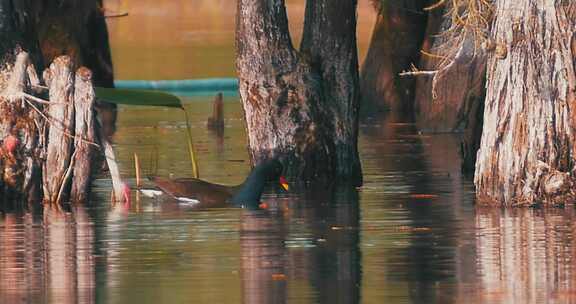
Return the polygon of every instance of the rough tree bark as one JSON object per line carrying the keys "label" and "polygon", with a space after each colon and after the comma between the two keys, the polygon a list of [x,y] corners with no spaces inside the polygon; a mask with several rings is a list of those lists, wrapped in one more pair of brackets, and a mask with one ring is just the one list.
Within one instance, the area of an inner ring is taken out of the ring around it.
{"label": "rough tree bark", "polygon": [[74,106],[76,110],[75,121],[75,130],[74,147],[75,151],[73,173],[73,179],[71,193],[71,199],[76,202],[83,202],[88,200],[92,178],[93,162],[96,155],[96,147],[93,143],[97,142],[95,131],[96,125],[94,111],[95,94],[92,82],[92,74],[89,69],[82,67],[76,71],[74,101]]}
{"label": "rough tree bark", "polygon": [[[39,199],[41,184],[38,179],[39,163],[35,157],[38,140],[37,130],[38,124],[34,123],[37,118],[37,113],[30,111],[21,101],[20,94],[29,92],[29,78],[36,79],[36,71],[30,64],[31,59],[38,68],[42,63],[39,46],[37,42],[34,21],[30,14],[30,1],[24,0],[20,1],[0,0],[0,6],[0,56],[0,88],[1,92],[0,105],[0,138],[3,142],[3,148],[0,152],[0,165],[2,173],[2,179],[0,183],[0,202],[5,203],[17,203]],[[25,54],[16,55],[23,49],[28,50],[31,55]],[[7,146],[12,146],[12,152],[8,151]]]}
{"label": "rough tree bark", "polygon": [[476,167],[475,180],[478,202],[482,204],[493,204],[510,206],[538,204],[561,204],[574,202],[574,184],[576,145],[575,131],[576,123],[576,59],[576,4],[569,1],[549,0],[538,1],[520,0],[496,1],[493,37],[497,51],[490,55],[487,71],[487,94],[484,113],[484,128]]}
{"label": "rough tree bark", "polygon": [[50,202],[55,202],[60,201],[62,189],[67,183],[67,170],[69,170],[72,154],[74,127],[74,81],[75,77],[72,63],[69,57],[66,56],[62,57],[58,57],[44,74],[44,78],[49,88],[49,95],[50,103],[47,108],[47,116],[50,119],[47,137],[47,141],[46,158],[43,171],[44,200]]}
{"label": "rough tree bark", "polygon": [[[471,34],[464,34],[463,41],[449,34],[452,23],[451,17],[448,13],[450,9],[449,5],[432,10],[429,16],[426,37],[422,45],[422,50],[429,55],[422,55],[419,66],[421,70],[442,70],[433,77],[421,76],[416,77],[415,103],[416,122],[419,129],[425,132],[464,132],[462,140],[461,151],[463,159],[462,167],[465,172],[473,172],[482,131],[482,121],[485,87],[486,53],[479,47],[475,46],[476,41]],[[446,63],[446,58],[451,58],[456,56],[453,61]],[[457,54],[450,54],[456,48],[460,49]]]}
{"label": "rough tree bark", "polygon": [[355,15],[356,1],[350,0],[308,2],[307,7],[304,38],[302,46],[304,52],[300,54],[294,49],[291,42],[285,8],[283,0],[239,0],[238,6],[236,42],[240,92],[246,118],[250,153],[253,164],[272,157],[286,158],[290,175],[308,179],[327,179],[334,178],[349,179],[357,184],[361,184],[361,170],[356,146],[358,101],[357,78],[357,58],[355,44]]}
{"label": "rough tree bark", "polygon": [[307,2],[303,38],[301,45],[301,53],[310,58],[314,70],[320,74],[322,100],[318,107],[319,116],[316,123],[321,129],[329,145],[328,157],[332,157],[331,161],[336,171],[336,176],[349,178],[355,181],[362,181],[360,161],[357,148],[358,128],[358,114],[360,99],[356,34],[356,0],[311,0]]}
{"label": "rough tree bark", "polygon": [[363,109],[379,109],[387,108],[394,112],[411,113],[412,109],[414,92],[414,78],[400,77],[399,73],[409,69],[411,64],[417,63],[420,56],[420,48],[426,29],[426,14],[423,9],[429,1],[413,0],[402,0],[400,1],[374,1],[378,14],[374,27],[369,48],[361,70],[361,88],[363,104],[361,112],[367,112]]}
{"label": "rough tree bark", "polygon": [[[71,49],[78,48],[77,43],[86,43],[86,37],[75,36],[64,31],[58,32],[62,24],[68,24],[68,30],[75,24],[84,25],[91,15],[100,14],[96,27],[105,26],[101,10],[94,11],[99,0],[78,2],[72,1],[48,2],[25,0],[0,0],[0,48],[2,59],[0,63],[0,137],[2,141],[0,149],[0,199],[3,203],[20,202],[39,202],[43,195],[45,202],[60,203],[69,198],[71,186],[76,190],[73,201],[85,201],[89,182],[92,151],[80,143],[86,143],[95,148],[93,112],[92,104],[94,96],[89,70],[82,68],[78,79],[74,77],[74,60],[67,56],[55,58],[50,68],[44,75],[48,88],[48,93],[35,69],[42,68],[43,57],[54,58],[41,51],[39,40],[45,46],[61,38],[60,43],[53,44],[56,55],[68,52],[77,57],[78,50],[91,48],[87,45],[74,50],[67,50],[67,44]],[[82,11],[75,15],[73,11],[57,12],[58,7],[67,8],[69,4],[89,7],[91,13],[87,15]],[[36,30],[40,27],[43,31],[56,30],[56,34],[39,35]],[[75,91],[78,105],[75,112],[74,96]],[[56,23],[50,27],[46,20],[51,20]],[[79,122],[75,131],[75,117]],[[102,82],[112,82],[110,77]],[[91,99],[84,104],[83,98]],[[30,55],[22,50],[32,51]],[[73,167],[76,160],[79,166]],[[105,53],[102,60],[107,61]],[[69,184],[74,175],[73,184]]]}

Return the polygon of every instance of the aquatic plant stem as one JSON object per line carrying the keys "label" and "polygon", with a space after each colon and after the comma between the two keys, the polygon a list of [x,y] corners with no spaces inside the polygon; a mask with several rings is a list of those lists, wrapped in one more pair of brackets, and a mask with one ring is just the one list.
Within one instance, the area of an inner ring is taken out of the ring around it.
{"label": "aquatic plant stem", "polygon": [[192,173],[194,178],[199,178],[199,172],[196,158],[195,153],[195,149],[193,144],[192,135],[189,117],[188,113],[184,107],[180,107],[184,112],[185,116],[187,133],[188,148],[190,156],[192,167]]}

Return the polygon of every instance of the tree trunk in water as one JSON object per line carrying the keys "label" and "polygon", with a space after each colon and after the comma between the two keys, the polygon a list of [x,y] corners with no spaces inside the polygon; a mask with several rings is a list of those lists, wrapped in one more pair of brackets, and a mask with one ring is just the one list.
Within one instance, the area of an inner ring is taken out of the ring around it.
{"label": "tree trunk in water", "polygon": [[[2,142],[0,149],[0,199],[3,203],[22,202],[39,202],[44,195],[45,202],[60,203],[69,197],[72,177],[74,187],[79,195],[74,197],[75,201],[85,200],[90,179],[90,171],[93,148],[97,145],[94,141],[93,101],[94,95],[89,71],[85,68],[81,68],[77,79],[74,78],[73,61],[70,57],[58,57],[44,76],[50,91],[45,95],[46,89],[40,85],[42,81],[36,71],[36,67],[42,68],[43,57],[38,43],[39,39],[36,29],[43,24],[40,16],[47,13],[44,2],[23,0],[24,1],[0,0],[0,48],[2,59],[0,67],[0,136]],[[54,43],[55,47],[65,51],[67,43],[73,49],[76,45],[65,32],[58,32],[64,36],[63,44]],[[65,16],[63,12],[60,18],[77,21],[83,24],[81,11],[78,16]],[[96,7],[95,3],[81,2],[75,4]],[[78,129],[74,130],[75,116],[79,119]],[[74,97],[78,99],[78,106],[75,112]],[[57,4],[65,7],[72,2],[64,2]],[[91,144],[92,149],[85,147],[81,143]],[[53,29],[58,29],[61,24],[55,23]],[[21,50],[31,50],[30,56]],[[81,102],[83,98],[91,99],[85,103]],[[42,100],[48,94],[50,101]],[[77,160],[79,166],[73,166]],[[73,145],[75,138],[78,144]],[[70,53],[77,55],[74,50]]]}
{"label": "tree trunk in water", "polygon": [[[486,54],[480,48],[475,46],[474,37],[470,34],[466,34],[462,43],[447,32],[451,26],[451,17],[447,12],[450,8],[438,8],[430,13],[426,38],[421,49],[430,55],[421,56],[420,65],[420,70],[440,70],[434,77],[418,76],[416,81],[415,109],[417,126],[421,130],[427,132],[464,132],[461,148],[463,160],[462,168],[467,172],[473,172],[482,131],[482,120],[485,89]],[[459,47],[459,51],[453,61],[449,63],[441,62],[451,57],[450,51]]]}
{"label": "tree trunk in water", "polygon": [[320,75],[322,98],[318,107],[318,116],[315,122],[320,129],[329,146],[328,157],[332,158],[331,162],[336,171],[336,176],[349,178],[360,183],[362,179],[360,162],[357,148],[358,128],[358,113],[360,99],[356,34],[356,0],[308,0],[307,4],[301,51],[305,56],[309,56],[313,67]]}
{"label": "tree trunk in water", "polygon": [[50,105],[48,106],[47,115],[50,118],[47,139],[47,148],[45,165],[43,170],[44,196],[44,200],[50,202],[55,202],[60,201],[61,194],[67,186],[67,172],[70,168],[73,146],[74,122],[74,81],[75,77],[71,60],[69,57],[58,57],[44,74],[44,78],[49,88]]}
{"label": "tree trunk in water", "polygon": [[9,78],[2,86],[6,85],[0,97],[0,136],[3,141],[0,151],[0,165],[2,172],[0,195],[4,203],[18,201],[38,200],[40,196],[40,187],[41,181],[39,177],[40,168],[39,129],[43,128],[43,122],[39,117],[38,113],[34,112],[20,97],[22,93],[29,93],[27,73],[30,59],[26,53],[20,53],[13,62],[13,67],[2,71],[3,75],[10,74]]}
{"label": "tree trunk in water", "polygon": [[71,200],[75,202],[83,202],[88,200],[88,196],[90,192],[90,186],[92,178],[93,163],[96,153],[95,146],[93,143],[97,142],[95,131],[96,126],[95,121],[94,109],[95,93],[92,84],[92,72],[86,68],[79,68],[76,73],[76,77],[74,99],[74,104],[76,112],[75,119],[75,134],[74,143],[75,151],[73,173],[74,172],[71,193]]}
{"label": "tree trunk in water", "polygon": [[475,180],[478,202],[482,204],[494,204],[511,206],[543,203],[549,205],[575,202],[574,183],[576,144],[574,129],[576,125],[576,75],[575,71],[576,59],[576,5],[567,1],[548,0],[536,2],[527,0],[506,0],[496,2],[496,20],[494,24],[493,38],[496,43],[496,52],[490,56],[487,71],[487,94],[484,115],[484,128],[476,167]]}
{"label": "tree trunk in water", "polygon": [[[333,2],[320,1],[321,4],[308,4],[307,16],[319,17],[315,22],[307,19],[305,37],[302,46],[309,54],[302,55],[295,51],[291,43],[285,8],[283,0],[239,0],[238,6],[236,42],[240,92],[246,118],[250,153],[254,164],[269,158],[280,157],[285,159],[289,175],[307,179],[330,179],[335,177],[351,180],[357,184],[361,183],[361,172],[356,145],[358,99],[356,67],[357,63],[355,45],[355,1],[334,1],[341,5],[347,5],[351,10],[340,13]],[[316,49],[321,39],[334,50]],[[323,31],[320,24],[337,32],[331,33]],[[329,100],[324,94],[331,89],[340,91],[329,93]],[[324,58],[338,54],[344,58]],[[338,16],[344,19],[335,21],[330,19]]]}
{"label": "tree trunk in water", "polygon": [[399,73],[409,69],[411,64],[417,62],[420,57],[420,48],[426,28],[426,14],[423,10],[428,1],[414,0],[402,0],[400,1],[387,1],[377,5],[378,14],[373,31],[369,49],[361,70],[361,88],[363,104],[362,113],[368,113],[367,109],[376,110],[387,108],[394,112],[407,113],[412,113],[414,85],[414,78],[400,77]]}
{"label": "tree trunk in water", "polygon": [[[20,1],[0,0],[0,92],[0,138],[3,142],[0,154],[0,168],[2,177],[0,183],[0,203],[21,203],[39,199],[41,191],[41,182],[38,175],[40,171],[38,143],[38,127],[42,126],[42,122],[38,118],[38,114],[21,101],[19,97],[22,93],[31,93],[28,84],[36,84],[37,73],[30,61],[41,69],[42,63],[40,49],[37,42],[34,21],[30,13],[30,1],[24,0]],[[22,53],[18,54],[23,49],[28,50],[32,56]]]}

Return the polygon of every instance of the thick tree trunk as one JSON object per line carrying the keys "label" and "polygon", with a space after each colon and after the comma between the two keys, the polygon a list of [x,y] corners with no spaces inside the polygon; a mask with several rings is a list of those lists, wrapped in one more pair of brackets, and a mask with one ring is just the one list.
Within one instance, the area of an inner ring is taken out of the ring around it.
{"label": "thick tree trunk", "polygon": [[568,1],[548,0],[535,2],[527,0],[504,0],[497,2],[493,38],[496,43],[496,52],[490,56],[487,71],[487,94],[484,115],[484,128],[476,168],[475,180],[478,202],[482,204],[500,204],[510,206],[541,203],[548,204],[560,204],[574,202],[574,182],[576,147],[575,129],[576,123],[576,75],[575,71],[576,57],[576,5]]}
{"label": "thick tree trunk", "polygon": [[2,84],[6,86],[0,95],[0,135],[3,141],[0,151],[0,166],[2,170],[0,197],[4,202],[17,201],[23,202],[38,199],[40,194],[40,187],[41,181],[39,177],[40,167],[40,152],[39,129],[42,129],[44,124],[37,112],[33,111],[30,105],[23,102],[22,93],[29,93],[27,71],[33,72],[33,68],[29,70],[29,58],[27,53],[20,53],[16,58],[12,69],[8,68],[1,72],[10,78]]}
{"label": "thick tree trunk", "polygon": [[[361,175],[356,146],[357,124],[357,75],[354,69],[357,65],[355,46],[355,1],[337,1],[340,5],[345,4],[351,8],[342,15],[332,2],[322,2],[319,9],[309,3],[307,14],[319,17],[317,21],[306,21],[308,32],[302,46],[310,53],[303,57],[293,49],[290,38],[284,0],[239,0],[238,6],[236,43],[240,93],[245,113],[251,157],[254,164],[273,157],[285,158],[290,175],[307,179],[339,177],[360,183]],[[318,45],[320,36],[324,38],[324,43],[336,50],[311,50],[310,47]],[[336,33],[318,32],[321,28],[318,22]],[[331,88],[340,92],[331,92],[329,101],[322,95]],[[338,26],[329,18],[342,17]],[[345,58],[324,58],[338,54]]]}
{"label": "thick tree trunk", "polygon": [[335,169],[336,176],[345,177],[360,183],[362,179],[360,162],[357,148],[358,128],[358,115],[360,98],[356,38],[356,0],[308,0],[306,8],[306,13],[301,51],[306,56],[310,56],[313,68],[320,74],[320,78],[323,98],[318,106],[318,112],[319,116],[315,122],[322,132],[324,137],[330,146],[326,156],[332,158],[332,165]]}
{"label": "thick tree trunk", "polygon": [[373,31],[369,49],[361,70],[361,88],[363,104],[363,112],[369,114],[364,109],[376,109],[380,110],[386,108],[394,112],[411,113],[412,109],[414,90],[414,78],[400,77],[399,73],[409,69],[411,64],[415,64],[420,56],[420,48],[426,28],[426,14],[423,10],[428,1],[414,0],[401,0],[399,1],[383,1],[377,5],[378,14]]}
{"label": "thick tree trunk", "polygon": [[[486,55],[483,50],[475,45],[474,37],[466,33],[463,42],[448,33],[451,26],[451,17],[448,13],[449,8],[440,7],[430,13],[426,37],[421,49],[429,55],[421,56],[420,70],[441,70],[433,77],[420,76],[416,78],[415,105],[416,121],[419,129],[425,132],[464,132],[461,148],[463,160],[462,168],[467,172],[473,172],[482,131],[482,121],[485,85]],[[445,62],[447,58],[451,58],[455,55],[450,53],[456,48],[460,49],[451,62]]]}
{"label": "thick tree trunk", "polygon": [[[3,141],[3,147],[0,153],[0,166],[2,173],[0,184],[0,199],[1,203],[24,202],[38,199],[41,192],[41,183],[38,175],[40,171],[38,157],[38,132],[37,128],[43,125],[37,113],[31,110],[27,104],[23,103],[20,97],[22,93],[30,93],[29,84],[37,73],[29,62],[34,62],[36,67],[41,68],[42,64],[40,49],[36,37],[34,19],[31,13],[31,2],[27,0],[0,0],[0,92],[0,137]],[[19,53],[23,49],[27,50],[29,54]]]}

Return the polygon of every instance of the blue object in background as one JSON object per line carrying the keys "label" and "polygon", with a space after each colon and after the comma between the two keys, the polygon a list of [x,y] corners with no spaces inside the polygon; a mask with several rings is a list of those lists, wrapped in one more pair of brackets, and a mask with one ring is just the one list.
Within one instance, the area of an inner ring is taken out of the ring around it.
{"label": "blue object in background", "polygon": [[235,78],[210,78],[208,79],[195,79],[173,80],[116,80],[115,83],[116,88],[121,89],[130,89],[157,90],[167,92],[181,96],[212,96],[216,92],[221,92],[225,96],[238,96],[238,80]]}

